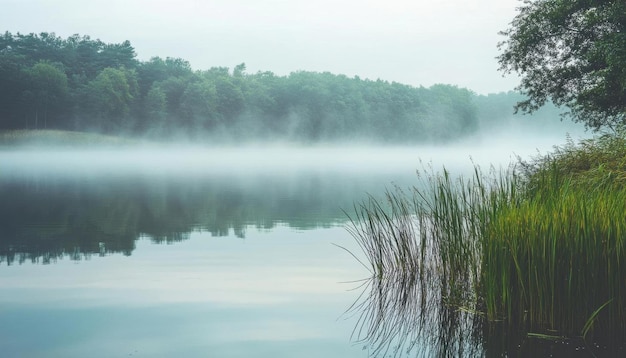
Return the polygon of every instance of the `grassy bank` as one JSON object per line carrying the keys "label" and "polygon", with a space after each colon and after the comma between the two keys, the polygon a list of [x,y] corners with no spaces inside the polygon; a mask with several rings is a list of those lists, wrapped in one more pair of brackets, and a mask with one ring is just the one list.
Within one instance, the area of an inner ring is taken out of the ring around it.
{"label": "grassy bank", "polygon": [[98,134],[94,133],[54,130],[13,130],[11,131],[0,131],[0,147],[32,147],[53,146],[57,147],[70,146],[81,146],[116,147],[140,144],[138,140],[128,138]]}
{"label": "grassy bank", "polygon": [[[626,187],[626,135],[619,133],[557,148],[552,154],[521,163],[507,171],[483,173],[477,168],[473,177],[454,179],[446,173],[423,172],[419,184],[409,193],[399,190],[388,193],[388,205],[372,199],[358,207],[350,230],[363,249],[372,273],[371,293],[356,306],[364,310],[359,336],[381,348],[407,336],[410,329],[437,338],[441,355],[459,354],[469,336],[484,345],[488,339],[478,331],[493,334],[495,324],[511,337],[537,337],[558,340],[578,340],[583,347],[600,341],[610,347],[622,347],[626,339]],[[403,322],[411,322],[401,332],[396,329]],[[393,324],[385,325],[383,317],[390,317]]]}

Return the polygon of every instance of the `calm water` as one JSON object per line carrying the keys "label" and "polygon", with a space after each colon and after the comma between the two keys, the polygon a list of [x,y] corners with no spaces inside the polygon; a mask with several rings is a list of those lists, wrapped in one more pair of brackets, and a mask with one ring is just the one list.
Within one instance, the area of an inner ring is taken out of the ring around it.
{"label": "calm water", "polygon": [[430,161],[436,169],[443,165],[457,173],[467,172],[473,163],[507,165],[516,154],[524,156],[564,141],[564,136],[542,142],[510,142],[440,148],[299,148],[189,149],[134,150],[130,151],[5,150],[0,153],[0,313],[0,353],[10,357],[149,357],[168,356],[203,357],[368,357],[368,348],[350,339],[357,319],[344,314],[360,293],[354,281],[368,277],[368,271],[336,244],[358,252],[345,227],[347,212],[368,193],[379,197],[394,184],[407,187],[415,182],[415,169]]}

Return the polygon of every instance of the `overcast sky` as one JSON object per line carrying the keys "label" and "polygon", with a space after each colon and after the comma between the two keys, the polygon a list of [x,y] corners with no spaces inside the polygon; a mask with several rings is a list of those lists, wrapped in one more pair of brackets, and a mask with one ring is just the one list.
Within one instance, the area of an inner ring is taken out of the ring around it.
{"label": "overcast sky", "polygon": [[249,73],[268,70],[282,76],[296,70],[323,71],[372,79],[379,79],[426,87],[436,83],[454,84],[483,94],[511,90],[517,85],[517,78],[511,75],[503,77],[494,58],[498,55],[497,43],[505,38],[497,34],[506,28],[516,13],[517,0],[219,0],[0,0],[0,23],[3,31],[26,33],[53,32],[64,38],[73,34],[88,35],[108,43],[118,43],[129,39],[141,61],[154,56],[188,59],[194,69],[202,70],[215,66],[233,67],[245,61]]}

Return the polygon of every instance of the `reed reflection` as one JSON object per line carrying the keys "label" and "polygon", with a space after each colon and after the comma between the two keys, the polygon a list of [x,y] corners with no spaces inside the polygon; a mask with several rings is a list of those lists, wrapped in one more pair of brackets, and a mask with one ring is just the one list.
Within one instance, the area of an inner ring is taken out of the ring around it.
{"label": "reed reflection", "polygon": [[373,198],[356,208],[356,215],[347,229],[357,241],[365,256],[365,261],[359,260],[369,271],[371,276],[362,283],[362,293],[348,312],[359,317],[353,333],[353,338],[367,347],[372,357],[402,357],[406,356],[447,357],[480,356],[482,349],[477,332],[481,330],[482,319],[472,308],[451,304],[455,299],[452,294],[461,295],[467,292],[455,292],[441,280],[441,269],[436,259],[434,247],[423,240],[416,240],[417,237],[425,238],[426,223],[422,220],[415,220],[415,216],[410,213],[411,205],[400,196],[389,193],[387,199],[391,204],[389,210]]}

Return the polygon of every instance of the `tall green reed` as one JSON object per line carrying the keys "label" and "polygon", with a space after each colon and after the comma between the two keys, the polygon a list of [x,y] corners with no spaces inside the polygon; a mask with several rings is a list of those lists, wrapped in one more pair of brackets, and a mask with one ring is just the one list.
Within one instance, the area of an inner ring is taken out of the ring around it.
{"label": "tall green reed", "polygon": [[[464,338],[464,332],[477,325],[482,311],[482,300],[479,295],[481,284],[481,236],[491,215],[497,211],[497,207],[515,197],[515,186],[508,182],[497,183],[493,181],[488,183],[477,168],[474,176],[468,180],[454,179],[446,169],[441,173],[423,171],[419,173],[419,185],[408,194],[399,188],[387,192],[384,203],[373,198],[355,207],[356,215],[349,230],[359,243],[368,262],[372,277],[368,285],[370,292],[354,308],[362,311],[356,336],[372,343],[379,350],[383,350],[392,342],[396,342],[396,350],[403,346],[397,342],[400,337],[411,342],[409,346],[415,346],[422,336],[438,342],[438,354],[447,356],[471,349]],[[498,188],[500,195],[495,194],[490,187]]]}
{"label": "tall green reed", "polygon": [[483,279],[491,284],[485,286],[483,294],[487,303],[487,314],[490,319],[507,319],[512,322],[524,323],[532,330],[551,331],[570,336],[591,333],[594,327],[606,334],[613,332],[625,332],[624,313],[626,302],[626,267],[623,262],[626,242],[625,220],[626,216],[626,189],[608,185],[599,185],[591,187],[565,179],[554,182],[556,176],[549,177],[517,204],[503,207],[489,224],[483,238]]}
{"label": "tall green reed", "polygon": [[[626,168],[626,141],[603,137],[596,141],[586,141],[578,148],[572,144],[532,163],[520,163],[519,167],[501,171],[492,170],[485,176],[478,167],[471,178],[452,178],[448,172],[421,171],[418,185],[408,194],[400,189],[387,192],[386,203],[373,199],[358,206],[350,230],[363,249],[371,269],[370,293],[356,307],[362,310],[360,336],[381,347],[402,337],[417,341],[416,333],[438,338],[439,347],[462,349],[464,336],[479,336],[475,329],[496,323],[516,333],[528,332],[534,337],[582,337],[588,340],[602,337],[622,345],[626,338],[626,189],[622,167]],[[604,160],[594,164],[592,158]],[[395,317],[386,323],[385,317]]]}

